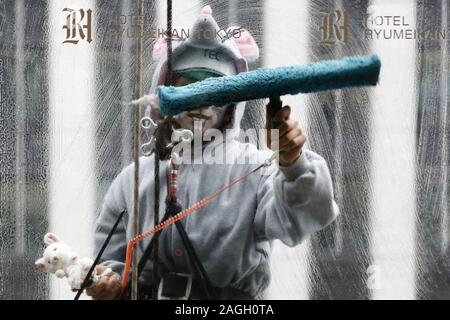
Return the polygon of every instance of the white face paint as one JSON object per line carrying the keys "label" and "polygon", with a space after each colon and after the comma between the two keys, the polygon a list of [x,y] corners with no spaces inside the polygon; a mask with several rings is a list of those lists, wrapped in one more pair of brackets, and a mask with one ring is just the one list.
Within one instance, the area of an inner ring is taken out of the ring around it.
{"label": "white face paint", "polygon": [[[226,108],[220,108],[212,106],[207,107],[203,107],[183,112],[173,117],[174,120],[180,127],[194,131],[194,127],[197,131],[201,129],[202,133],[209,129],[215,128],[219,128],[222,123],[224,116]],[[183,86],[197,81],[197,80],[184,77],[180,76],[174,81],[174,86]]]}

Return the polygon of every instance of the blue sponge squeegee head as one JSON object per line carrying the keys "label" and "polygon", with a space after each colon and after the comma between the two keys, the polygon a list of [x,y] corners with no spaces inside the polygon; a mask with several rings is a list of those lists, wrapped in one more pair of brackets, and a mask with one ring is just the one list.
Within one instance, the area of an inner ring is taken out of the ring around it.
{"label": "blue sponge squeegee head", "polygon": [[290,94],[307,93],[351,87],[377,84],[381,65],[380,60],[375,54],[371,56],[356,56],[335,60],[322,61],[304,65],[273,68],[261,68],[254,71],[241,73],[237,75],[211,78],[181,87],[163,86],[158,86],[158,94],[160,102],[160,115],[175,115],[188,110],[210,105],[221,106],[230,103]]}

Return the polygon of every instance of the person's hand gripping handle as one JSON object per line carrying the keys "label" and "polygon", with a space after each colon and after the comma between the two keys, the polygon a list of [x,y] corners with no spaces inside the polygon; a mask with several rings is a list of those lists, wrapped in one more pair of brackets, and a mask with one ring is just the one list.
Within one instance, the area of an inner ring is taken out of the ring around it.
{"label": "person's hand gripping handle", "polygon": [[[296,121],[294,119],[290,119],[291,110],[289,106],[282,107],[282,102],[279,96],[273,96],[267,105],[266,114],[267,146],[274,151],[279,151],[278,161],[281,166],[290,166],[298,159],[302,151],[302,148],[306,141],[306,137]],[[279,130],[277,135],[278,141],[272,141],[272,132],[273,128]]]}

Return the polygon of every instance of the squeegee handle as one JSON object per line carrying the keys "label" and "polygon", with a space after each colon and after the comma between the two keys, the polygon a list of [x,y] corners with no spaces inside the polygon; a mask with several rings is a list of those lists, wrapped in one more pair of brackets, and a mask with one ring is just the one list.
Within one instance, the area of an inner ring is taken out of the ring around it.
{"label": "squeegee handle", "polygon": [[270,105],[267,111],[269,114],[269,118],[271,122],[271,128],[274,129],[278,127],[283,122],[274,120],[276,113],[282,109],[282,102],[280,98],[280,96],[271,96],[269,99],[269,103]]}

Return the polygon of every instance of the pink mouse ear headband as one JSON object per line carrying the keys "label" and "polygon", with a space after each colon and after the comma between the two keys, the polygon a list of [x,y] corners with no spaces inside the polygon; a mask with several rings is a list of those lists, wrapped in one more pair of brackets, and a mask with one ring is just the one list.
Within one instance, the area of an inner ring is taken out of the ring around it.
{"label": "pink mouse ear headband", "polygon": [[[235,27],[229,27],[226,31],[226,36],[238,50],[241,55],[245,58],[247,62],[253,62],[259,58],[259,49],[257,44],[253,37],[248,30],[242,27],[233,26]],[[156,42],[153,48],[152,56],[154,60],[159,60],[164,53],[166,52],[167,48],[167,39],[161,36]],[[210,6],[204,6],[201,11],[201,15],[212,15],[212,10]]]}
{"label": "pink mouse ear headband", "polygon": [[248,62],[252,62],[256,61],[259,57],[259,48],[255,41],[253,37],[247,29],[240,27],[234,26],[236,27],[229,27],[226,32],[231,34],[230,39],[235,43],[240,53]]}

